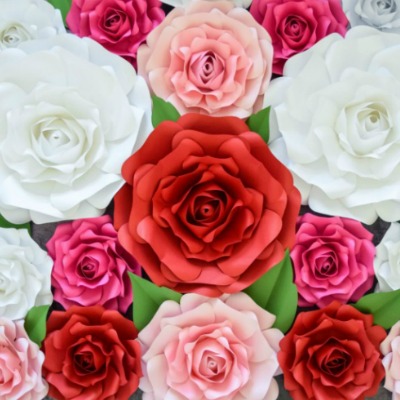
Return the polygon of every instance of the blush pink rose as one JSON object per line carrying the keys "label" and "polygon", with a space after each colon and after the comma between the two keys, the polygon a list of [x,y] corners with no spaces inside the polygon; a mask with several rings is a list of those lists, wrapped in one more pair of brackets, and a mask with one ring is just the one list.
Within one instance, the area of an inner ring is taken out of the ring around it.
{"label": "blush pink rose", "polygon": [[283,67],[287,59],[298,53],[306,50],[326,36],[332,33],[338,33],[344,36],[347,30],[348,21],[342,9],[340,0],[253,0],[250,11],[254,17],[271,35],[274,51],[273,72],[277,74],[282,74]]}
{"label": "blush pink rose", "polygon": [[138,51],[138,73],[146,78],[153,93],[171,103],[182,113],[193,112],[218,116],[230,115],[244,118],[261,109],[263,97],[271,77],[272,57],[272,48],[269,35],[254,19],[249,12],[226,1],[197,1],[184,8],[176,8],[169,13],[166,18],[147,38],[147,45],[143,44]]}
{"label": "blush pink rose", "polygon": [[290,254],[292,259],[295,273],[295,281],[299,294],[299,305],[303,307],[315,305],[321,308],[326,306],[334,300],[344,303],[351,301],[356,301],[373,286],[374,274],[373,264],[375,252],[375,247],[371,240],[373,236],[360,222],[346,218],[334,217],[322,217],[311,214],[306,214],[298,218],[295,244]]}
{"label": "blush pink rose", "polygon": [[148,34],[164,19],[165,15],[161,7],[161,2],[156,0],[73,0],[66,21],[71,32],[81,37],[89,37],[101,44],[109,51],[118,55],[122,56],[135,65],[137,49],[141,43],[145,41]]}
{"label": "blush pink rose", "polygon": [[151,400],[177,399],[182,400],[207,400],[211,399],[238,400],[269,400],[278,398],[278,386],[273,376],[281,372],[276,357],[283,334],[272,326],[276,317],[261,308],[244,292],[212,299],[196,294],[187,294],[182,297],[180,304],[172,301],[164,302],[148,325],[141,331],[138,338],[142,348],[142,358],[144,374],[139,386],[144,392],[144,399]]}
{"label": "blush pink rose", "polygon": [[44,360],[44,356],[37,345],[30,340],[25,330],[23,321],[13,321],[7,318],[0,318],[0,398],[6,400],[40,400],[44,398],[49,390],[47,384],[42,378],[42,367]]}
{"label": "blush pink rose", "polygon": [[117,233],[114,228],[110,217],[106,215],[101,217],[77,220],[58,225],[52,237],[47,244],[49,255],[54,259],[54,265],[52,273],[52,285],[54,289],[54,299],[66,308],[74,305],[89,306],[98,304],[110,309],[118,310],[124,313],[132,302],[132,290],[127,270],[140,275],[140,268],[135,259],[124,250],[117,240]]}

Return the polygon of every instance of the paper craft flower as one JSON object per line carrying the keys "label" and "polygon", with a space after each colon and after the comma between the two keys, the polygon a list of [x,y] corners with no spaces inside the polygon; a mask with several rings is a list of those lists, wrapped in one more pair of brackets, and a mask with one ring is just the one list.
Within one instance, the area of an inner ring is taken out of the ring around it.
{"label": "paper craft flower", "polygon": [[378,283],[376,291],[382,292],[386,292],[400,289],[400,223],[392,223],[379,244],[376,249],[376,257],[374,261],[374,268]]}
{"label": "paper craft flower", "polygon": [[330,215],[349,217],[370,224],[379,217],[386,221],[400,220],[400,193],[398,189],[400,138],[400,116],[398,112],[400,105],[400,70],[392,61],[400,57],[400,36],[382,32],[366,27],[355,27],[348,32],[346,38],[333,34],[317,43],[309,51],[292,57],[286,64],[284,77],[274,80],[265,99],[265,105],[273,105],[271,128],[271,149],[293,172],[296,186],[301,190],[303,203],[308,203],[314,211]]}
{"label": "paper craft flower", "polygon": [[43,374],[49,385],[49,396],[58,399],[76,399],[80,398],[102,400],[128,400],[138,387],[139,379],[142,375],[140,360],[141,355],[139,343],[135,340],[137,336],[137,330],[132,321],[124,318],[116,311],[106,310],[100,306],[84,307],[73,306],[65,312],[53,311],[47,321],[47,334],[43,344],[45,359],[43,366]]}
{"label": "paper craft flower", "polygon": [[12,321],[1,316],[0,321],[0,373],[1,377],[0,384],[0,397],[6,400],[10,399],[27,400],[40,400],[44,398],[49,390],[47,384],[42,378],[42,365],[44,360],[44,356],[37,345],[30,340],[25,330],[23,321]]}
{"label": "paper craft flower", "polygon": [[46,40],[25,42],[17,49],[6,49],[0,53],[0,89],[3,94],[0,111],[0,213],[11,222],[20,223],[32,220],[38,223],[98,216],[109,203],[122,184],[120,172],[122,163],[145,138],[150,131],[149,116],[151,104],[148,91],[142,78],[136,76],[134,70],[127,62],[105,50],[95,42],[65,34]]}
{"label": "paper craft flower", "polygon": [[245,9],[236,7],[230,2],[195,1],[186,8],[176,8],[169,13],[165,19],[147,38],[147,44],[143,44],[138,51],[138,73],[145,77],[153,93],[174,105],[180,113],[193,112],[218,116],[230,115],[244,118],[261,109],[262,99],[270,80],[272,69],[272,48],[269,35]]}
{"label": "paper craft flower", "polygon": [[135,259],[122,248],[117,239],[117,233],[114,228],[110,217],[106,215],[99,218],[83,219],[58,225],[52,237],[47,244],[49,255],[54,259],[54,265],[51,276],[54,289],[54,299],[65,308],[75,305],[88,306],[99,304],[108,309],[114,309],[125,313],[132,302],[132,289],[127,271],[140,274],[140,268]]}
{"label": "paper craft flower", "polygon": [[29,310],[34,306],[51,304],[52,300],[50,281],[50,276],[53,263],[51,259],[46,252],[42,250],[30,236],[26,229],[0,228],[0,317],[5,317],[14,320],[24,318]]}
{"label": "paper craft flower", "polygon": [[137,49],[141,43],[145,41],[147,36],[165,17],[164,12],[161,8],[160,0],[73,0],[66,21],[71,32],[81,37],[89,37],[103,45],[108,50],[123,57],[135,65]]}
{"label": "paper craft flower", "polygon": [[[195,1],[199,1],[197,0],[161,0],[163,4],[167,4],[174,7],[187,7],[192,3]],[[236,6],[239,7],[248,8],[253,0],[227,0],[231,2]],[[219,0],[207,0],[210,1],[221,1]]]}
{"label": "paper craft flower", "polygon": [[391,328],[387,337],[380,345],[380,349],[384,357],[382,361],[386,374],[384,387],[388,390],[392,392],[392,400],[398,400],[400,397],[400,380],[398,372],[400,368],[400,320]]}
{"label": "paper craft flower", "polygon": [[283,259],[285,249],[293,244],[300,199],[289,172],[272,154],[268,147],[258,134],[251,132],[243,121],[234,117],[212,117],[195,114],[183,115],[177,122],[166,121],[157,126],[140,150],[125,162],[122,172],[127,183],[115,197],[115,222],[120,242],[138,261],[155,284],[172,288],[180,292],[195,292],[210,296],[218,296],[222,293],[232,293],[242,290]]}
{"label": "paper craft flower", "polygon": [[375,395],[379,388],[379,384],[385,374],[380,358],[379,345],[386,336],[385,330],[379,326],[373,326],[373,316],[363,314],[351,306],[333,302],[329,306],[317,311],[303,312],[298,315],[292,328],[280,342],[281,350],[278,354],[278,359],[284,375],[284,385],[294,400],[334,399],[359,400]]}
{"label": "paper craft flower", "polygon": [[400,0],[343,0],[343,4],[342,7],[348,18],[352,27],[359,25],[368,25],[387,32],[400,33]]}
{"label": "paper craft flower", "polygon": [[278,398],[278,386],[273,376],[280,372],[276,356],[279,341],[284,336],[279,330],[271,328],[276,317],[261,308],[244,292],[218,299],[211,299],[195,294],[183,295],[180,304],[173,301],[167,301],[162,304],[148,325],[140,332],[139,337],[143,353],[144,375],[139,386],[144,392],[144,399],[153,400],[173,399],[188,400],[192,399],[203,400],[219,399],[232,400],[272,400]]}
{"label": "paper craft flower", "polygon": [[360,222],[345,218],[335,217],[327,218],[310,214],[306,214],[298,218],[295,244],[290,252],[295,273],[295,281],[299,294],[299,305],[303,307],[316,305],[321,308],[326,306],[334,300],[338,300],[344,303],[351,301],[355,302],[367,291],[372,287],[374,280],[374,264],[375,247],[371,240],[373,236]]}
{"label": "paper craft flower", "polygon": [[253,16],[270,34],[274,51],[273,72],[277,74],[282,74],[283,67],[287,59],[300,52],[307,50],[320,40],[332,33],[338,33],[344,36],[347,29],[348,21],[341,7],[341,0],[253,0],[250,11]]}
{"label": "paper craft flower", "polygon": [[65,30],[60,11],[52,6],[45,0],[1,0],[0,27],[0,50],[17,47],[23,42],[28,40],[51,37],[65,32]]}

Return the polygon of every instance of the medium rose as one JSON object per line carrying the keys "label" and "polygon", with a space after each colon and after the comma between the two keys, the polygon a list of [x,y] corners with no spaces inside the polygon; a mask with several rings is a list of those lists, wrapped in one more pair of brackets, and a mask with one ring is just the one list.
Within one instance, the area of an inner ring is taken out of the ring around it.
{"label": "medium rose", "polygon": [[234,117],[211,117],[188,113],[176,122],[166,121],[157,126],[141,149],[125,162],[122,172],[127,183],[115,198],[115,222],[118,229],[120,243],[137,259],[155,284],[172,288],[181,292],[195,292],[211,296],[237,292],[248,286],[284,258],[284,250],[293,244],[296,218],[299,210],[299,195],[288,170],[273,157],[268,147],[258,134],[251,132],[243,121]]}
{"label": "medium rose", "polygon": [[44,360],[44,356],[37,345],[30,340],[25,330],[23,321],[11,321],[10,319],[1,317],[0,322],[0,397],[5,400],[40,400],[44,398],[49,390],[47,384],[42,378],[42,365]]}
{"label": "medium rose", "polygon": [[143,44],[138,51],[138,66],[139,74],[145,77],[153,93],[171,103],[182,113],[193,112],[218,116],[230,115],[244,118],[261,109],[262,98],[267,88],[272,73],[272,48],[269,35],[254,19],[249,12],[242,8],[235,7],[232,3],[223,1],[212,2],[208,1],[197,1],[184,8],[176,8],[169,13],[166,18],[147,38],[147,45]]}
{"label": "medium rose", "polygon": [[147,36],[164,18],[164,13],[159,0],[73,0],[69,11],[66,20],[71,32],[81,37],[89,37],[103,45],[108,50],[125,58],[135,64],[137,50],[140,44],[145,41]]}
{"label": "medium rose", "polygon": [[400,366],[400,320],[391,328],[387,337],[380,345],[380,349],[384,357],[382,361],[386,372],[385,381],[384,387],[388,390],[392,392],[392,400],[400,400],[400,378],[399,374]]}
{"label": "medium rose", "polygon": [[386,336],[385,330],[379,326],[373,326],[373,316],[363,314],[351,306],[334,302],[320,310],[300,313],[297,317],[292,328],[285,336],[280,343],[281,350],[278,354],[278,359],[284,375],[284,385],[294,400],[332,399],[355,400],[361,400],[375,395],[379,388],[379,384],[385,374],[380,358],[379,345]]}
{"label": "medium rose", "polygon": [[400,58],[400,35],[384,33],[368,27],[357,27],[351,29],[344,38],[336,34],[329,35],[306,52],[294,56],[286,64],[284,77],[274,80],[265,99],[265,106],[272,105],[270,146],[272,150],[292,171],[296,187],[301,191],[303,203],[318,213],[352,218],[371,225],[378,217],[389,222],[400,220],[400,193],[398,189],[400,138],[400,70],[392,61]]}
{"label": "medium rose", "polygon": [[324,37],[332,33],[338,33],[344,36],[347,29],[348,21],[341,7],[341,0],[253,0],[250,11],[253,16],[268,32],[271,36],[274,51],[273,72],[277,74],[282,74],[283,68],[287,59],[300,52],[307,50]]}
{"label": "medium rose", "polygon": [[138,332],[132,321],[124,318],[117,311],[107,310],[100,306],[84,307],[73,306],[67,311],[53,311],[47,321],[47,332],[43,344],[43,350],[45,354],[45,361],[43,365],[43,375],[49,384],[49,396],[58,399],[67,399],[126,400],[136,391],[142,374],[140,360],[141,355],[139,343],[135,340]]}
{"label": "medium rose", "polygon": [[321,308],[336,300],[345,303],[358,300],[362,295],[372,287],[374,280],[374,264],[375,247],[371,240],[373,236],[360,222],[349,219],[337,217],[330,218],[317,216],[312,214],[306,214],[298,218],[295,244],[290,252],[295,272],[295,281],[299,294],[299,305],[303,307],[315,305]]}
{"label": "medium rose", "polygon": [[114,309],[125,313],[132,302],[132,289],[127,271],[140,274],[140,268],[135,259],[124,250],[117,240],[117,233],[114,228],[110,217],[108,215],[96,218],[78,220],[58,225],[52,237],[47,244],[49,255],[54,259],[54,266],[52,272],[52,285],[54,289],[54,299],[65,308],[75,305],[88,306],[99,304],[108,309]]}
{"label": "medium rose", "polygon": [[272,400],[278,398],[278,386],[273,376],[280,373],[276,355],[278,344],[283,336],[282,332],[272,327],[276,317],[262,309],[247,294],[240,293],[218,299],[211,299],[195,294],[189,294],[182,296],[180,304],[170,301],[163,303],[147,326],[138,334],[143,353],[144,375],[139,387],[144,391],[143,399],[150,400],[178,399],[183,400],[209,400],[213,399],[236,400]]}

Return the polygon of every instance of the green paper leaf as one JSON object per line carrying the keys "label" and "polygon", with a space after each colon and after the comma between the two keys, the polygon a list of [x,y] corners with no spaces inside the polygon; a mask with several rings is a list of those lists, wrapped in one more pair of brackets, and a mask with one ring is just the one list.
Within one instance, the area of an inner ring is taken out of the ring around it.
{"label": "green paper leaf", "polygon": [[293,282],[293,270],[288,250],[286,250],[284,259],[282,261],[267,272],[253,284],[244,290],[259,306],[276,316],[276,320],[274,326],[285,333],[290,327],[295,317],[297,308],[298,298],[297,288]]}
{"label": "green paper leaf", "polygon": [[252,115],[248,118],[246,122],[250,130],[259,134],[268,145],[269,138],[269,124],[270,110],[271,106],[263,109],[257,113]]}
{"label": "green paper leaf", "polygon": [[40,347],[43,339],[45,338],[46,332],[46,324],[47,316],[50,306],[48,305],[43,305],[41,306],[37,306],[30,309],[25,319],[24,327],[30,339],[34,342]]}
{"label": "green paper leaf", "polygon": [[395,291],[378,293],[372,293],[362,297],[360,300],[352,305],[361,312],[368,314],[372,314],[374,318],[374,323],[381,326],[386,329],[390,329],[396,322],[400,320],[400,289]]}
{"label": "green paper leaf", "polygon": [[176,121],[180,118],[180,114],[172,104],[154,95],[152,98],[153,103],[152,116],[152,123],[154,127],[158,126],[161,122],[168,120],[172,121]]}
{"label": "green paper leaf", "polygon": [[67,26],[66,21],[66,17],[71,7],[72,0],[47,0],[48,2],[61,11],[62,16],[64,23],[65,26]]}
{"label": "green paper leaf", "polygon": [[1,214],[0,216],[0,227],[5,228],[6,228],[27,229],[30,233],[31,229],[30,223],[20,224],[15,224],[11,223],[5,219]]}
{"label": "green paper leaf", "polygon": [[134,299],[133,304],[133,320],[138,330],[142,330],[150,321],[162,303],[167,300],[171,300],[179,302],[182,296],[183,295],[165,287],[160,287],[132,273],[128,272],[132,285]]}

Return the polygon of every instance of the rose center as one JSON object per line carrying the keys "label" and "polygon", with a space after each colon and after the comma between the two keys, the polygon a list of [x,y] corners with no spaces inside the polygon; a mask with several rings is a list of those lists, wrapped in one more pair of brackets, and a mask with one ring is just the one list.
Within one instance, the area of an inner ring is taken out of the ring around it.
{"label": "rose center", "polygon": [[317,278],[324,279],[336,275],[338,270],[336,257],[333,255],[328,255],[330,256],[325,256],[317,258],[315,262],[315,275]]}
{"label": "rose center", "polygon": [[21,25],[17,23],[12,23],[0,32],[0,42],[6,47],[15,47],[20,43],[28,40],[33,39],[32,35],[28,32],[26,28]]}
{"label": "rose center", "polygon": [[104,30],[110,33],[110,34],[117,33],[122,25],[124,24],[127,18],[126,13],[121,10],[110,9],[105,12],[103,21],[102,25]]}
{"label": "rose center", "polygon": [[213,84],[219,85],[224,75],[224,64],[218,55],[211,51],[200,53],[195,54],[191,57],[188,71],[190,80],[197,86],[203,90],[213,90]]}
{"label": "rose center", "polygon": [[301,39],[304,32],[306,28],[306,22],[296,16],[291,16],[286,19],[284,27],[284,34],[288,37],[293,40],[297,40]]}
{"label": "rose center", "polygon": [[351,361],[351,356],[347,352],[335,349],[324,359],[321,367],[324,372],[332,376],[340,376],[348,367]]}
{"label": "rose center", "polygon": [[75,364],[78,369],[83,373],[89,373],[94,372],[96,368],[95,367],[92,353],[88,352],[83,352],[75,354],[74,359]]}
{"label": "rose center", "polygon": [[378,15],[382,15],[392,13],[396,11],[397,10],[397,6],[395,1],[391,0],[374,0],[373,2],[373,6]]}

